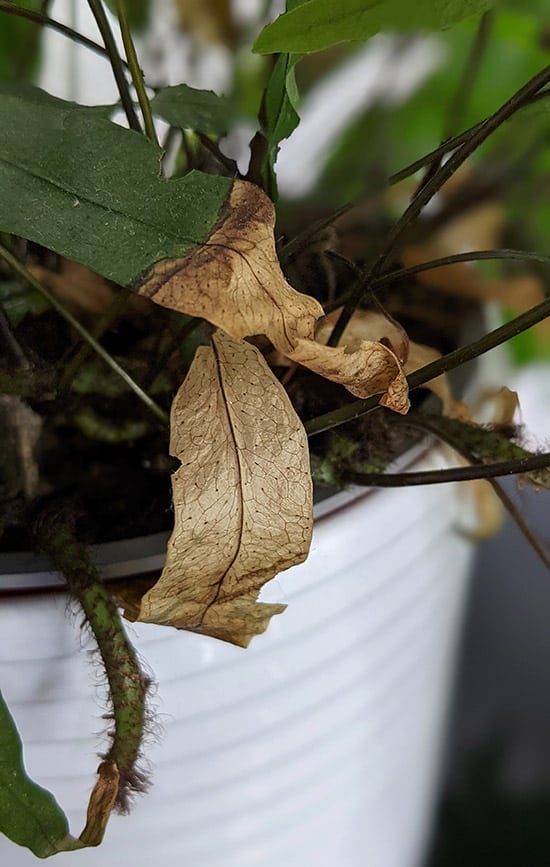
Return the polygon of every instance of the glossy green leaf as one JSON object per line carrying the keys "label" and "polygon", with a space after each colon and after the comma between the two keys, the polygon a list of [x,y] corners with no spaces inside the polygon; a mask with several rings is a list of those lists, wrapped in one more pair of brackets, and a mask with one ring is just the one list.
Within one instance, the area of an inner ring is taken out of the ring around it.
{"label": "glossy green leaf", "polygon": [[205,240],[217,220],[232,180],[194,172],[181,179],[167,181],[160,172],[161,150],[143,136],[121,127],[84,108],[75,111],[73,103],[60,107],[13,93],[0,95],[0,230],[32,240],[92,268],[103,276],[125,285],[158,259],[178,256]]}
{"label": "glossy green leaf", "polygon": [[262,168],[265,188],[272,198],[276,200],[277,192],[274,167],[277,157],[280,143],[283,139],[288,138],[299,124],[299,116],[296,109],[299,97],[295,77],[295,65],[299,59],[299,55],[282,54],[276,60],[266,87],[261,114],[262,131],[266,139],[266,151]]}
{"label": "glossy green leaf", "polygon": [[0,693],[0,832],[7,836],[14,842],[28,848],[39,857],[44,858],[64,850],[81,847],[79,843],[70,836],[66,817],[50,793],[32,781],[27,775],[24,768],[21,742],[14,722]]}
{"label": "glossy green leaf", "polygon": [[183,84],[161,89],[156,95],[151,102],[153,113],[169,122],[174,127],[190,129],[207,134],[223,135],[227,132],[236,116],[236,106],[232,100],[223,96],[219,96],[211,91],[195,89]]}
{"label": "glossy green leaf", "polygon": [[337,0],[307,0],[282,15],[262,31],[255,43],[254,50],[260,53],[285,52],[306,53],[323,49],[340,42],[350,40],[365,40],[382,30],[404,31],[413,30],[437,30],[446,28],[469,16],[481,14],[494,4],[493,0],[396,0]]}

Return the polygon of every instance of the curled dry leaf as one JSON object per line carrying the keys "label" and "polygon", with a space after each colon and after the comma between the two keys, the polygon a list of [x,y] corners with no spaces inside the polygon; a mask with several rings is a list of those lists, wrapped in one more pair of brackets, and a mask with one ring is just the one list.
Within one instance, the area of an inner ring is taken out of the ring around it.
{"label": "curled dry leaf", "polygon": [[273,204],[261,189],[245,181],[235,181],[229,198],[227,214],[205,243],[182,258],[157,262],[133,288],[139,293],[166,307],[194,316],[203,317],[235,338],[262,334],[267,336],[275,348],[284,355],[318,373],[343,385],[356,396],[365,397],[385,391],[381,403],[403,414],[408,408],[407,384],[397,357],[388,347],[369,338],[343,347],[326,347],[315,337],[316,322],[323,316],[323,308],[314,298],[296,291],[288,284],[281,270],[275,247],[274,231],[275,215]]}
{"label": "curled dry leaf", "polygon": [[[409,351],[409,340],[406,331],[394,318],[380,310],[356,310],[343,333],[341,342],[344,346],[359,341],[380,342],[391,350],[402,365],[406,362]],[[323,344],[327,342],[343,308],[339,307],[318,321],[315,332],[315,339]]]}
{"label": "curled dry leaf", "polygon": [[98,778],[90,796],[87,810],[86,825],[79,838],[80,842],[86,846],[97,846],[102,842],[108,821],[114,806],[119,789],[120,777],[119,769],[115,762],[109,761],[103,761],[98,769]]}
{"label": "curled dry leaf", "polygon": [[158,582],[143,596],[138,619],[206,634],[246,647],[253,636],[265,630],[272,615],[282,612],[286,606],[256,602],[260,588],[278,572],[304,560],[309,550],[312,527],[312,490],[306,434],[281,384],[276,380],[259,351],[251,345],[217,331],[212,346],[198,349],[190,371],[173,402],[171,416],[171,453],[181,459],[181,466],[172,477],[176,525],[168,545],[166,564]]}

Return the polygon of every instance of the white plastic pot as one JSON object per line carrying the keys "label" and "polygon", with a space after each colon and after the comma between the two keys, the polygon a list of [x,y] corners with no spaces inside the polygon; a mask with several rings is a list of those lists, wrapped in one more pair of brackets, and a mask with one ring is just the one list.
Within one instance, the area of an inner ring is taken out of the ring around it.
{"label": "white plastic pot", "polygon": [[[371,491],[355,490],[328,500],[318,508],[312,551],[306,563],[282,573],[264,589],[264,599],[288,602],[287,612],[272,619],[269,629],[245,650],[206,637],[148,625],[129,625],[129,632],[159,685],[153,703],[162,731],[146,745],[154,784],[148,795],[139,798],[130,817],[113,817],[101,848],[58,856],[62,865],[187,865],[209,867],[419,867],[426,846],[437,787],[440,752],[472,547],[456,529],[461,507],[455,485]],[[0,685],[23,737],[28,772],[53,792],[68,814],[73,834],[83,829],[86,798],[93,784],[104,728],[102,691],[76,617],[71,615],[63,592],[9,595],[0,599]],[[0,836],[0,863],[15,867],[36,864],[32,855]],[[440,467],[444,463],[434,448],[422,465]]]}

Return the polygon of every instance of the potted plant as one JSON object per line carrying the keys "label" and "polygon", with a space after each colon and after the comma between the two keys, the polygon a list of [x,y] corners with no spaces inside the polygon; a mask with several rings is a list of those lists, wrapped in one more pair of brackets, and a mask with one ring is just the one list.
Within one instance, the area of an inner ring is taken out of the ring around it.
{"label": "potted plant", "polygon": [[[43,11],[3,0],[0,11],[9,23],[55,27],[108,57],[119,89],[119,105],[86,107],[60,99],[20,81],[0,85],[0,282],[2,475],[4,559],[0,723],[0,831],[39,857],[71,851],[70,858],[95,861],[103,854],[73,851],[101,844],[110,815],[156,781],[127,820],[112,820],[104,846],[108,857],[146,864],[153,856],[205,865],[346,864],[413,865],[424,847],[471,542],[458,532],[456,491],[435,482],[476,481],[485,526],[496,521],[486,488],[511,471],[546,486],[549,455],[526,452],[514,422],[515,396],[502,389],[491,424],[478,424],[446,374],[548,317],[539,275],[526,268],[549,266],[544,252],[460,243],[457,220],[500,242],[509,227],[498,208],[476,225],[481,205],[500,199],[514,161],[466,163],[511,117],[528,117],[548,99],[549,67],[536,72],[491,113],[393,176],[387,189],[375,183],[361,206],[321,214],[315,201],[281,211],[275,234],[277,146],[297,126],[295,68],[301,56],[386,29],[442,29],[482,12],[451,119],[464,115],[490,20],[484,0],[424,4],[412,10],[397,1],[366,9],[345,2],[337,15],[323,0],[293,5],[256,37],[254,51],[268,55],[249,167],[241,172],[219,143],[236,118],[235,99],[181,86],[146,89],[131,33],[137,6],[114,2],[125,52],[120,56],[102,0],[89,0],[103,43],[93,43]],[[90,690],[78,629],[66,616],[66,591],[77,604],[105,681],[104,714],[111,722],[81,835],[75,836],[49,788],[79,816],[93,777],[96,697]],[[520,315],[470,341],[464,334],[482,300],[503,297]],[[510,260],[510,270],[495,279],[465,265],[478,260]],[[450,446],[466,465],[448,470],[435,441]],[[9,864],[30,863],[34,856],[5,842]],[[27,776],[17,727],[26,734],[28,766],[42,787]],[[546,132],[536,129],[529,156],[542,154]],[[316,534],[309,558],[313,525],[312,475],[317,485]],[[161,147],[155,117],[170,128]],[[395,199],[390,191],[399,180],[407,183]],[[122,109],[126,126],[110,119]],[[439,208],[425,216],[436,194]],[[396,489],[373,495],[375,485]]]}

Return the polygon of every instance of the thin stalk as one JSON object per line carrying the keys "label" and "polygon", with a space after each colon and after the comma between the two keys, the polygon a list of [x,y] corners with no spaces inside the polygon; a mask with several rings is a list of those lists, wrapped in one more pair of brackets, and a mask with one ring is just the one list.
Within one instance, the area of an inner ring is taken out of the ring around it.
{"label": "thin stalk", "polygon": [[[418,171],[449,153],[455,150],[466,141],[484,125],[488,118],[485,118],[457,135],[449,139],[444,141],[436,148],[407,166],[392,175],[388,178],[388,184],[392,186],[413,175]],[[550,97],[550,89],[542,89],[527,100],[522,108],[535,103],[542,99]]]}
{"label": "thin stalk", "polygon": [[[130,293],[120,286],[113,302],[105,314],[101,317],[93,331],[92,336],[99,341],[104,334],[115,322],[123,309],[127,305]],[[65,368],[59,382],[59,391],[63,392],[68,390],[75,376],[91,353],[92,349],[88,343],[83,343],[74,356],[68,363]]]}
{"label": "thin stalk", "polygon": [[105,363],[109,365],[157,418],[166,425],[170,422],[168,415],[115,360],[89,332],[55,297],[48,289],[29,272],[27,268],[12,255],[4,246],[0,244],[0,257],[29,285],[43,296],[48,302],[90,346]]}
{"label": "thin stalk", "polygon": [[370,288],[373,290],[413,275],[426,271],[455,264],[474,261],[502,260],[532,261],[544,264],[550,265],[550,256],[546,256],[533,252],[510,249],[471,251],[442,257],[412,266],[388,272],[373,280]]}
{"label": "thin stalk", "polygon": [[[528,543],[533,549],[547,568],[550,569],[550,558],[528,526],[512,500],[495,478],[487,477],[487,481],[491,484],[495,493],[516,524]],[[417,415],[413,422],[414,426],[434,434],[442,441],[446,443],[472,465],[480,466],[477,458],[464,443],[457,441],[447,430],[443,431],[431,423],[429,419]]]}
{"label": "thin stalk", "polygon": [[109,58],[121,100],[130,128],[135,131],[141,132],[141,126],[135,111],[127,81],[125,76],[123,63],[120,57],[113,34],[103,7],[101,0],[87,0],[105,45],[106,52]]}
{"label": "thin stalk", "polygon": [[485,52],[489,41],[494,20],[494,12],[490,10],[482,15],[461,77],[456,90],[448,106],[444,138],[450,137],[456,130],[460,128],[465,117],[475,84],[479,74]]}
{"label": "thin stalk", "polygon": [[0,12],[26,19],[40,26],[47,26],[110,60],[109,54],[105,47],[68,26],[52,18],[44,12],[35,11],[17,6],[10,0],[0,0]]}
{"label": "thin stalk", "polygon": [[363,272],[341,314],[328,341],[331,346],[337,345],[345,329],[362,298],[365,291],[374,278],[378,276],[394,253],[404,233],[431,199],[454,173],[479,146],[534,95],[550,82],[550,64],[542,70],[521,88],[492,115],[458,148],[417,193],[390,232],[375,262]]}
{"label": "thin stalk", "polygon": [[142,71],[139,64],[128,21],[126,4],[125,0],[116,0],[116,11],[129,68],[141,110],[146,134],[150,140],[159,145],[158,139],[152,116],[151,106],[147,94]]}
{"label": "thin stalk", "polygon": [[400,487],[417,486],[492,478],[501,476],[521,474],[534,470],[550,467],[550,453],[541,453],[533,456],[488,464],[476,463],[470,466],[428,471],[415,471],[400,473],[363,473],[355,471],[345,471],[345,480],[358,485],[388,487]]}
{"label": "thin stalk", "polygon": [[[550,315],[550,297],[524,313],[464,347],[455,350],[428,364],[408,375],[407,379],[410,390],[419,387],[439,375],[455,368],[479,356],[514,337],[546,318]],[[382,394],[377,394],[365,399],[358,400],[310,420],[304,424],[308,436],[313,436],[358,418],[377,408]]]}
{"label": "thin stalk", "polygon": [[155,363],[149,369],[141,384],[144,389],[150,388],[154,383],[158,375],[164,368],[169,359],[185,340],[204,320],[199,317],[195,317],[185,322],[175,335],[171,339],[166,347],[159,355]]}

